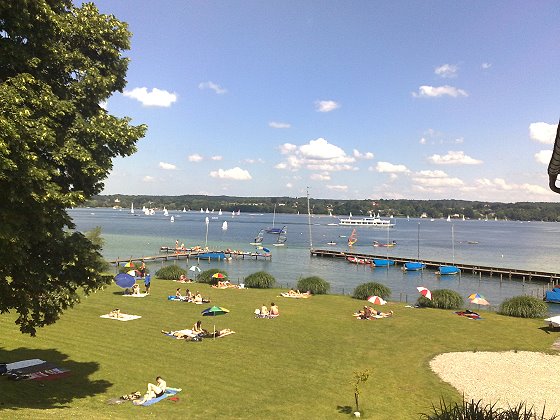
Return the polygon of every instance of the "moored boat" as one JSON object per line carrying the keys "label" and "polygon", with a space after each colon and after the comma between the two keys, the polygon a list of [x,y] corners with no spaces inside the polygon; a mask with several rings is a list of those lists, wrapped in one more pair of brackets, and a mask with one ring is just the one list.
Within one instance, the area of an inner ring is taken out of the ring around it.
{"label": "moored boat", "polygon": [[426,264],[420,262],[410,261],[405,263],[404,262],[403,269],[407,271],[416,271],[423,270],[425,267],[426,269]]}
{"label": "moored boat", "polygon": [[552,290],[548,291],[546,291],[544,300],[547,302],[556,303],[560,303],[560,288],[553,288]]}
{"label": "moored boat", "polygon": [[390,259],[373,259],[372,261],[375,267],[384,267],[391,266],[395,264],[395,261]]}

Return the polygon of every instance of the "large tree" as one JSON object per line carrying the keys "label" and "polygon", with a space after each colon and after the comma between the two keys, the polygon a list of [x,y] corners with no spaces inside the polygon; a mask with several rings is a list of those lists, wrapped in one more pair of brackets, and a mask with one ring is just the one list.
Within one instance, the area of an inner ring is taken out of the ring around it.
{"label": "large tree", "polygon": [[75,7],[70,0],[0,0],[0,313],[15,312],[21,332],[35,335],[37,328],[54,323],[64,310],[78,302],[82,293],[88,294],[106,284],[111,279],[101,273],[99,245],[93,244],[76,230],[65,209],[78,205],[103,190],[103,182],[112,167],[112,157],[130,155],[136,151],[135,143],[145,134],[146,126],[131,126],[130,119],[113,117],[100,105],[116,91],[123,91],[128,62],[122,53],[129,49],[130,35],[126,25],[112,16],[101,14],[92,3]]}

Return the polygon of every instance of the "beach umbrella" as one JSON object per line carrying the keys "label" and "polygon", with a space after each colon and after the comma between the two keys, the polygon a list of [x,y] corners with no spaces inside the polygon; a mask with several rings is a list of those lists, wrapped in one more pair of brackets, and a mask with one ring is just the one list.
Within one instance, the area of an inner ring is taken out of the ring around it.
{"label": "beach umbrella", "polygon": [[114,280],[116,284],[120,287],[124,289],[132,287],[135,283],[135,278],[131,275],[127,273],[120,273],[115,276]]}
{"label": "beach umbrella", "polygon": [[[217,306],[213,306],[211,307],[206,309],[201,312],[203,316],[211,316],[224,315],[230,312],[229,311],[229,310],[225,308]],[[215,322],[213,327],[214,329],[213,339],[215,339],[216,331],[215,324]]]}
{"label": "beach umbrella", "polygon": [[202,311],[201,314],[204,316],[212,316],[223,315],[229,313],[229,310],[225,308],[217,306],[212,306]]}
{"label": "beach umbrella", "polygon": [[197,272],[201,272],[201,270],[199,266],[194,266],[194,265],[189,268],[189,271]]}
{"label": "beach umbrella", "polygon": [[135,277],[136,273],[136,272],[135,270],[131,270],[126,273],[132,276]]}
{"label": "beach umbrella", "polygon": [[373,304],[385,305],[387,302],[382,298],[378,296],[371,296],[367,298],[367,301]]}
{"label": "beach umbrella", "polygon": [[131,261],[127,263],[126,262],[125,267],[129,268],[133,268],[134,267],[134,263]]}
{"label": "beach umbrella", "polygon": [[430,290],[424,287],[417,287],[418,292],[423,296],[431,300],[432,297],[431,292]]}
{"label": "beach umbrella", "polygon": [[211,277],[215,278],[222,279],[227,277],[222,273],[218,272],[219,273],[216,273]]}
{"label": "beach umbrella", "polygon": [[476,298],[480,298],[484,299],[484,296],[481,295],[477,293],[472,293],[474,294],[469,295],[468,299],[471,300],[475,299]]}
{"label": "beach umbrella", "polygon": [[479,305],[490,305],[490,304],[487,300],[482,297],[475,297],[475,298],[471,300],[471,304],[472,303]]}

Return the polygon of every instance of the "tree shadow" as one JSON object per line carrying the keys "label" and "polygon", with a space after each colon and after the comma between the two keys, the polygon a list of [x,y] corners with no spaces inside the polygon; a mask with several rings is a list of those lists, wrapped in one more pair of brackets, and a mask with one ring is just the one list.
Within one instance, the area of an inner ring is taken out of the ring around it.
{"label": "tree shadow", "polygon": [[341,405],[337,406],[337,410],[342,414],[349,414],[353,413],[353,408],[350,406],[339,406]]}
{"label": "tree shadow", "polygon": [[50,409],[67,408],[69,403],[77,399],[89,397],[106,392],[112,383],[105,380],[90,380],[89,376],[99,369],[99,364],[95,362],[78,362],[68,359],[68,356],[54,349],[34,349],[21,347],[13,350],[6,350],[0,347],[0,362],[7,363],[30,359],[40,359],[53,364],[59,368],[70,371],[70,375],[50,380],[26,380],[12,381],[6,375],[0,376],[0,389],[2,389],[2,397],[0,401],[0,410],[39,409]]}

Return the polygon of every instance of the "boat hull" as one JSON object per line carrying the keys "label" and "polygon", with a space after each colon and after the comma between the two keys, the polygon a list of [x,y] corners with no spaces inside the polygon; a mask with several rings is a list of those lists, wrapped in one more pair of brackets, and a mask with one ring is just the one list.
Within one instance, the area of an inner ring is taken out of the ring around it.
{"label": "boat hull", "polygon": [[426,266],[426,265],[420,262],[406,262],[403,267],[405,271],[417,271],[422,270],[427,267]]}
{"label": "boat hull", "polygon": [[453,266],[440,266],[439,269],[438,273],[441,275],[454,275],[460,273],[460,269],[457,268],[459,267]]}
{"label": "boat hull", "polygon": [[200,259],[213,260],[225,260],[226,256],[224,252],[205,252],[207,253],[203,253],[196,255],[196,258]]}
{"label": "boat hull", "polygon": [[554,303],[560,303],[560,288],[554,288],[550,291],[546,291],[545,297],[545,301],[547,302]]}
{"label": "boat hull", "polygon": [[395,264],[395,261],[388,259],[373,259],[373,264],[377,267],[384,267],[391,266]]}

